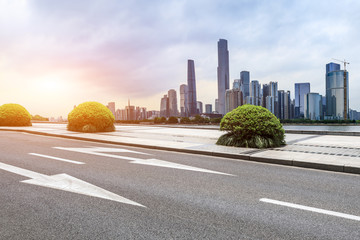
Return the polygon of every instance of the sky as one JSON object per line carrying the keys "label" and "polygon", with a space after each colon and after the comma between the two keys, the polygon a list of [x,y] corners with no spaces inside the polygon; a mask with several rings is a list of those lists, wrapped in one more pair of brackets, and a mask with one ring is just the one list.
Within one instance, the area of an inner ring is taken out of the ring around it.
{"label": "sky", "polygon": [[179,95],[179,86],[187,82],[187,59],[194,59],[195,65],[197,99],[205,104],[213,104],[217,94],[217,42],[220,38],[228,40],[230,67],[230,87],[234,79],[238,79],[241,71],[250,71],[250,80],[257,80],[262,84],[277,80],[279,90],[290,90],[294,99],[294,83],[311,82],[311,91],[325,95],[325,65],[334,58],[348,61],[350,96],[350,108],[360,111],[360,43],[360,1],[310,0],[295,1],[287,0],[262,1],[258,0],[151,0],[130,0],[126,1],[110,0],[0,0],[0,105],[7,103],[17,103],[22,105],[33,115],[37,114],[48,117],[67,116],[74,106],[86,101],[97,101],[102,103],[115,102],[117,108],[124,108],[130,98],[131,105],[145,107],[149,110],[159,110],[161,97],[170,89],[175,89]]}

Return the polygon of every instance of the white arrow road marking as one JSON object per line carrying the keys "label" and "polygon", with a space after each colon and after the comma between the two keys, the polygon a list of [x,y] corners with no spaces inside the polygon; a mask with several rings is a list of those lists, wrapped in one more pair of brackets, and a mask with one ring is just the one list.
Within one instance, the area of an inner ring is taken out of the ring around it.
{"label": "white arrow road marking", "polygon": [[47,158],[60,161],[76,164],[84,164],[86,163],[82,162],[71,160],[66,159],[57,157],[55,157],[47,155],[40,154],[34,153],[28,153],[31,155],[40,157]]}
{"label": "white arrow road marking", "polygon": [[[127,152],[139,154],[146,154],[140,152],[132,151],[124,149],[114,148],[73,148],[57,147],[53,148],[58,149],[83,153],[106,157],[121,159],[131,161],[130,163],[154,166],[161,167],[171,168],[185,170],[217,174],[232,176],[236,176],[235,175],[214,171],[190,166],[156,159],[143,159],[131,157],[115,155],[102,152]],[[149,153],[145,155],[150,155]]]}
{"label": "white arrow road marking", "polygon": [[230,176],[234,176],[235,175],[220,172],[209,170],[201,168],[194,167],[186,165],[179,164],[156,159],[138,159],[133,161],[129,162],[131,163],[136,164],[148,165],[162,167],[179,169],[193,171],[209,173],[216,174],[226,175]]}
{"label": "white arrow road marking", "polygon": [[332,211],[322,209],[318,208],[310,207],[302,205],[286,202],[275,200],[264,198],[262,198],[258,201],[274,204],[289,207],[297,209],[319,213],[334,216],[349,219],[351,220],[360,221],[360,217],[358,216],[348,214]]}
{"label": "white arrow road marking", "polygon": [[110,200],[114,201],[133,205],[138,206],[145,207],[145,206],[125,198],[101,188],[66,174],[59,174],[50,176],[42,174],[21,168],[6,164],[0,162],[0,169],[30,178],[30,180],[25,180],[21,182],[25,183],[32,184],[70,192],[91,196]]}

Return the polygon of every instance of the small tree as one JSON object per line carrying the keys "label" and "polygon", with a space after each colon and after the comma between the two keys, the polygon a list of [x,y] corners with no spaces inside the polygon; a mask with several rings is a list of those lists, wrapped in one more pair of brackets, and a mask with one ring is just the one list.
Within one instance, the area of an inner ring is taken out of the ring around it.
{"label": "small tree", "polygon": [[220,137],[217,142],[218,145],[234,146],[239,147],[266,148],[273,147],[278,147],[285,144],[284,135],[285,132],[279,120],[267,109],[260,106],[248,105],[243,105],[226,114],[222,119],[220,125],[220,130],[229,132]]}

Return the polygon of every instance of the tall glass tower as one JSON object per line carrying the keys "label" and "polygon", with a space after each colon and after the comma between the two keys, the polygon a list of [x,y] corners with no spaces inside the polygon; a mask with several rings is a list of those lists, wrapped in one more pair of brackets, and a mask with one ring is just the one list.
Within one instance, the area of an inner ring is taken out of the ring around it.
{"label": "tall glass tower", "polygon": [[349,73],[345,70],[340,70],[340,65],[335,63],[330,63],[326,65],[326,119],[337,119],[344,120],[348,119],[349,113]]}
{"label": "tall glass tower", "polygon": [[195,70],[194,64],[194,60],[188,60],[188,74],[187,78],[188,92],[188,97],[189,115],[192,116],[193,116],[197,114],[197,106],[196,89]]}
{"label": "tall glass tower", "polygon": [[228,88],[229,90],[229,54],[227,40],[221,38],[218,42],[218,66],[217,70],[218,88],[218,101],[219,105],[218,109],[220,114],[225,114],[225,93]]}
{"label": "tall glass tower", "polygon": [[304,116],[304,96],[309,93],[310,93],[310,83],[295,83],[295,118],[303,118]]}

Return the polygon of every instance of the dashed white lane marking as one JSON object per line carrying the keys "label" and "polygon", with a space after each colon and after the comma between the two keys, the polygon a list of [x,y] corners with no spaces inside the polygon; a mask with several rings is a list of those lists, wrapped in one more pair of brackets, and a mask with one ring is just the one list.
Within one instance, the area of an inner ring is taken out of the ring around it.
{"label": "dashed white lane marking", "polygon": [[136,202],[130,200],[111,192],[81,180],[66,174],[58,174],[50,176],[21,168],[6,164],[0,162],[0,169],[30,178],[31,179],[22,181],[23,183],[32,184],[40,186],[81,194],[105,199],[123,203],[144,207],[146,207]]}
{"label": "dashed white lane marking", "polygon": [[28,153],[31,155],[40,157],[45,158],[61,161],[75,164],[84,164],[86,163],[82,162],[71,160],[66,159],[57,157],[55,157],[47,155],[40,154],[34,153]]}
{"label": "dashed white lane marking", "polygon": [[286,202],[275,200],[270,199],[266,198],[261,198],[259,201],[288,207],[302,210],[314,212],[329,215],[339,217],[352,220],[359,221],[360,221],[360,217],[358,216],[348,214],[332,211],[327,210],[318,208],[310,207],[302,205]]}

